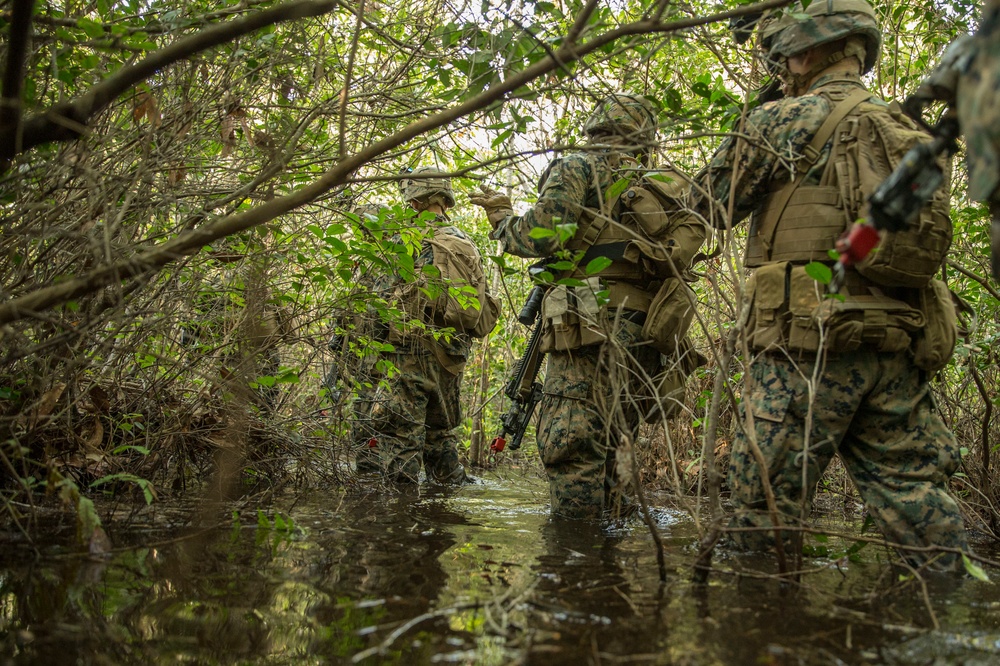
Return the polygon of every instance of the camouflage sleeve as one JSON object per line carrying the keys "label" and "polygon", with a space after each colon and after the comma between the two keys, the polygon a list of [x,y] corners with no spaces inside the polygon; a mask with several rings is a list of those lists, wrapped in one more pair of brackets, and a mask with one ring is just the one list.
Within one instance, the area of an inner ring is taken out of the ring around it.
{"label": "camouflage sleeve", "polygon": [[1000,117],[1000,27],[985,35],[977,35],[975,39],[978,43],[974,59],[966,65],[957,85],[957,111],[961,128],[966,140],[966,157],[969,173],[968,196],[975,201],[991,201],[993,209],[1000,200],[1000,125],[997,121]]}
{"label": "camouflage sleeve", "polygon": [[554,234],[534,239],[531,234],[534,229],[546,229],[554,232],[557,224],[578,224],[587,200],[588,188],[593,177],[593,167],[585,155],[577,154],[558,158],[551,163],[541,181],[537,203],[524,215],[508,217],[501,222],[492,237],[502,242],[504,252],[523,257],[544,257],[552,255],[559,247],[558,236]]}
{"label": "camouflage sleeve", "polygon": [[[746,120],[744,129],[745,137],[727,137],[696,181],[706,191],[696,194],[696,206],[700,213],[718,228],[725,228],[726,224],[715,203],[723,210],[728,210],[730,192],[734,195],[732,224],[742,221],[760,205],[776,185],[788,180],[796,162],[831,110],[830,102],[818,95],[807,95],[767,103],[753,110]],[[825,166],[825,159],[820,158],[816,168]]]}

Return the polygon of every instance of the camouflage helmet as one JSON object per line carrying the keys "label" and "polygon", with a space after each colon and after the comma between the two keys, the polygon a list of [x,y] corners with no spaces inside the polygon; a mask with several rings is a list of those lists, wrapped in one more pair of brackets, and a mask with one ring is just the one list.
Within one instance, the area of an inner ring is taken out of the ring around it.
{"label": "camouflage helmet", "polygon": [[652,143],[655,139],[657,127],[657,112],[652,102],[641,95],[617,93],[602,99],[584,125],[584,131],[589,136],[601,133],[613,134],[643,143]]}
{"label": "camouflage helmet", "polygon": [[876,63],[882,40],[878,22],[873,7],[865,0],[813,0],[805,10],[794,11],[788,7],[779,15],[765,16],[760,24],[761,45],[770,59],[776,61],[800,54],[820,45],[829,43],[854,35],[864,39],[866,52],[863,73],[869,72]]}
{"label": "camouflage helmet", "polygon": [[404,201],[420,200],[431,195],[438,194],[444,197],[449,207],[455,207],[455,199],[451,184],[450,178],[444,177],[436,167],[420,167],[408,173],[409,176],[426,175],[428,177],[412,178],[405,178],[400,181],[400,190]]}

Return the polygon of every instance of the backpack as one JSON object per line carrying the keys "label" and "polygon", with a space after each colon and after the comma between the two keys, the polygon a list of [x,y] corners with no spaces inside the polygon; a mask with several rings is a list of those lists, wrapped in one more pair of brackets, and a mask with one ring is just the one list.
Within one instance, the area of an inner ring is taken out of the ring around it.
{"label": "backpack", "polygon": [[467,238],[443,230],[439,230],[425,239],[433,250],[432,270],[425,266],[422,282],[419,286],[426,300],[425,307],[429,322],[446,327],[450,327],[478,338],[484,337],[492,331],[496,324],[500,313],[500,302],[489,293],[480,255],[475,245]]}
{"label": "backpack", "polygon": [[[870,102],[871,94],[861,88],[836,105],[804,151],[793,180],[775,193],[765,207],[757,236],[748,240],[746,264],[750,267],[761,266],[763,261],[825,261],[838,236],[867,213],[868,200],[876,189],[902,161],[907,152],[917,143],[930,141],[931,136],[901,112],[898,104],[884,105]],[[953,231],[949,211],[950,160],[943,156],[938,160],[945,178],[943,185],[907,228],[897,231],[885,231],[877,248],[855,267],[860,274],[881,286],[920,288],[926,286],[941,267],[952,241]],[[819,185],[801,186],[805,175],[817,161],[823,148],[833,138],[833,146]],[[774,235],[780,223],[781,236]]]}
{"label": "backpack", "polygon": [[[909,150],[916,145],[930,141],[931,136],[903,113],[897,103],[886,107],[863,102],[858,108],[858,116],[847,120],[852,131],[856,124],[857,136],[838,134],[831,159],[840,154],[846,157],[848,180],[838,178],[848,210],[861,211],[867,216],[867,202],[876,189],[902,161]],[[938,160],[945,180],[918,215],[906,228],[896,231],[883,231],[881,243],[855,268],[864,276],[884,286],[921,288],[927,286],[941,267],[953,240],[953,228],[950,216],[950,159],[943,156]],[[847,187],[847,183],[857,183],[856,187]]]}

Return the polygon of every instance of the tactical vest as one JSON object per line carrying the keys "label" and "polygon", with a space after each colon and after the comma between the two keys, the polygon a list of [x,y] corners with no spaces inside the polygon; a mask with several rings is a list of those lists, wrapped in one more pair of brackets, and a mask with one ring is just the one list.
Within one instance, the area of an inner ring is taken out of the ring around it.
{"label": "tactical vest", "polygon": [[[688,266],[674,266],[672,252],[676,245],[670,233],[690,221],[682,195],[688,192],[688,181],[679,174],[673,174],[670,183],[653,182],[632,172],[627,184],[619,177],[618,158],[613,156],[609,160],[616,177],[608,190],[618,192],[604,200],[600,182],[581,212],[577,233],[563,247],[575,253],[583,252],[583,257],[566,276],[580,281],[578,286],[559,285],[549,290],[542,305],[543,329],[542,348],[546,351],[564,351],[599,343],[606,339],[608,320],[619,316],[643,327],[642,338],[662,353],[674,354],[681,343],[693,318],[695,297],[680,275]],[[599,257],[610,259],[610,264],[598,272],[586,272],[590,262]],[[601,307],[595,295],[605,290],[607,294],[607,307]],[[692,255],[698,248],[689,248]]]}
{"label": "tactical vest", "polygon": [[828,253],[841,235],[855,220],[857,212],[844,202],[836,179],[838,166],[835,162],[836,156],[831,154],[818,184],[797,184],[797,180],[802,179],[817,162],[825,145],[833,139],[833,134],[839,123],[856,111],[856,105],[837,106],[840,102],[849,97],[858,104],[871,98],[871,94],[860,87],[853,92],[819,90],[818,94],[825,98],[835,110],[824,122],[798,162],[793,180],[776,187],[753,216],[746,247],[745,267],[756,268],[770,262],[785,261],[800,264],[816,261],[829,261]]}
{"label": "tactical vest", "polygon": [[[950,222],[947,216],[947,202],[932,201],[922,214],[948,225],[935,224],[882,241],[883,258],[896,257],[880,263],[912,270],[891,271],[848,268],[838,299],[827,298],[824,287],[807,272],[805,264],[814,261],[830,263],[829,252],[843,232],[854,222],[865,206],[864,188],[853,175],[850,160],[859,160],[859,143],[858,119],[863,112],[880,113],[868,104],[871,95],[860,86],[852,91],[819,89],[818,93],[828,100],[834,108],[803,152],[792,181],[776,188],[753,217],[744,265],[756,269],[747,288],[747,335],[750,348],[757,352],[781,348],[782,353],[846,352],[863,349],[897,353],[909,348],[914,354],[914,364],[928,371],[937,371],[950,357],[955,339],[954,312],[945,283],[929,278],[940,266],[940,258],[950,242]],[[817,184],[802,181],[832,140],[831,153]],[[917,240],[928,247],[897,251],[895,241],[913,242],[913,234],[928,233]],[[890,171],[893,165],[879,163],[877,174]],[[870,188],[871,173],[865,172],[864,179]],[[863,159],[878,160],[878,156],[865,154]],[[880,261],[874,252],[868,261]]]}
{"label": "tactical vest", "polygon": [[[646,182],[633,174],[630,185],[610,199],[602,202],[602,193],[596,192],[586,204],[581,214],[577,234],[565,244],[565,248],[573,252],[584,251],[584,255],[569,277],[583,280],[592,277],[600,277],[610,290],[608,305],[646,312],[662,281],[672,277],[679,278],[686,266],[673,266],[668,248],[673,241],[669,237],[670,229],[676,227],[683,214],[683,199],[690,187],[684,177],[672,171],[659,171],[655,173],[673,178],[670,183]],[[587,274],[585,269],[590,261],[598,257],[605,257],[613,261],[608,267],[594,274]],[[664,220],[658,224],[648,223],[639,211],[641,199],[645,199],[646,217]],[[664,203],[674,197],[678,203],[672,208]],[[656,195],[648,190],[656,187]]]}

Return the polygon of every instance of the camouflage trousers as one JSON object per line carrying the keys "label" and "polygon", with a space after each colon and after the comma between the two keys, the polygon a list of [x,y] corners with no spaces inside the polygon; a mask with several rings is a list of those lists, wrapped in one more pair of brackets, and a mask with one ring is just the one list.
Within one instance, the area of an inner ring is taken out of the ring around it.
{"label": "camouflage trousers", "polygon": [[554,516],[576,519],[601,518],[603,511],[618,512],[628,497],[627,492],[631,479],[620,476],[616,457],[617,450],[625,438],[634,443],[641,417],[633,400],[643,392],[643,377],[655,376],[659,366],[659,354],[649,346],[634,346],[642,327],[627,321],[621,321],[616,344],[607,342],[574,350],[549,352],[537,433],[538,449],[549,481],[551,512]]}
{"label": "camouflage trousers", "polygon": [[457,448],[459,440],[456,430],[461,422],[461,374],[451,375],[430,353],[391,353],[383,356],[397,367],[397,374],[387,380],[387,386],[380,386],[371,407],[371,425],[377,439],[377,447],[381,466],[390,480],[406,483],[416,483],[423,462],[428,479],[442,483],[461,483],[466,479],[465,471],[459,460]]}
{"label": "camouflage trousers", "polygon": [[351,405],[351,417],[350,442],[355,458],[357,473],[373,473],[381,471],[377,448],[373,448],[370,444],[374,440],[377,447],[377,437],[376,432],[372,426],[372,409],[377,388],[377,383],[371,387],[363,386],[357,389],[357,394]]}
{"label": "camouflage trousers", "polygon": [[[966,534],[958,505],[947,489],[948,480],[961,462],[956,441],[936,411],[924,373],[913,365],[907,352],[885,353],[861,350],[829,356],[815,388],[811,414],[807,381],[812,375],[815,360],[795,364],[779,353],[761,354],[752,363],[741,411],[747,425],[745,410],[749,406],[753,416],[753,430],[765,462],[781,523],[789,525],[801,524],[809,515],[818,480],[837,453],[887,542],[914,547],[936,546],[967,549]],[[760,470],[746,433],[739,431],[734,442],[728,475],[735,515],[730,526],[739,528],[771,526]],[[748,549],[773,549],[773,531],[744,531],[730,533],[736,544]],[[906,560],[919,565],[934,557],[939,568],[952,568],[961,563],[959,555],[929,552],[900,551]],[[799,544],[794,533],[784,532],[787,548]],[[811,427],[806,448],[806,426],[811,418]]]}

